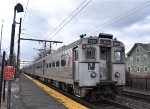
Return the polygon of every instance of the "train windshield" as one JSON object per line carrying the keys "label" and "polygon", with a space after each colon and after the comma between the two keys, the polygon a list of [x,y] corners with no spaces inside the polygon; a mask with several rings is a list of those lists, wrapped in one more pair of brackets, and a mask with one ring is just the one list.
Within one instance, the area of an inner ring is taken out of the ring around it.
{"label": "train windshield", "polygon": [[121,61],[121,52],[120,51],[116,51],[115,54],[115,60],[117,61]]}
{"label": "train windshield", "polygon": [[95,52],[96,51],[94,47],[90,47],[86,48],[86,58],[89,59],[96,59]]}

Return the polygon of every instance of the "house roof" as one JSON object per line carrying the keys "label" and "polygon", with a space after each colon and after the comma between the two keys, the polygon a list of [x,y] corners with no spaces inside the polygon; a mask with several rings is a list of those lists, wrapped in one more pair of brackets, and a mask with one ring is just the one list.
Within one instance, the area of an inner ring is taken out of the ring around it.
{"label": "house roof", "polygon": [[142,47],[145,51],[150,52],[150,43],[148,44],[139,43],[135,43],[133,47],[131,49],[127,54],[128,57],[130,54],[136,46],[138,46]]}
{"label": "house roof", "polygon": [[150,43],[148,44],[137,43],[138,45],[142,47],[142,48],[148,52],[150,52]]}

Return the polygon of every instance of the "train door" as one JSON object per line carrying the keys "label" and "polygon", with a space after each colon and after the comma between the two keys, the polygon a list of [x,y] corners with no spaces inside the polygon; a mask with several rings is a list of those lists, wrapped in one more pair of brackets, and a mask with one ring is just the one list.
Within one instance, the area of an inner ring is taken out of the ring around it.
{"label": "train door", "polygon": [[78,47],[75,47],[73,50],[73,76],[74,82],[78,82],[79,80],[79,73],[78,68],[79,70],[79,64],[78,59],[79,57],[78,56],[79,54]]}
{"label": "train door", "polygon": [[100,50],[100,76],[101,80],[110,80],[110,75],[109,77],[110,73],[109,75],[110,71],[110,56],[111,52],[110,54],[110,48],[108,47],[101,47]]}

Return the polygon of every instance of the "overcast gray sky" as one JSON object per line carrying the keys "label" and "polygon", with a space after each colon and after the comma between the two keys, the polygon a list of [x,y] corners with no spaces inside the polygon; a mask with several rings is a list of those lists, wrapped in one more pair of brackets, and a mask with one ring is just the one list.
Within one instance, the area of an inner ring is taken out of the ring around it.
{"label": "overcast gray sky", "polygon": [[[150,31],[150,1],[146,0],[0,0],[0,18],[4,20],[3,25],[4,23],[3,33],[2,46],[2,50],[6,50],[9,55],[10,45],[11,27],[13,19],[13,12],[14,6],[18,3],[24,4],[23,5],[25,12],[21,14],[17,13],[16,21],[19,22],[19,18],[22,17],[23,21],[22,32],[21,37],[25,38],[48,39],[54,40],[63,41],[63,44],[54,44],[53,47],[55,49],[60,46],[68,44],[78,39],[81,34],[85,34],[94,36],[100,33],[106,33],[113,34],[117,39],[122,41],[125,45],[126,49],[126,54],[135,43],[150,43],[150,37],[149,39]],[[26,41],[21,41],[21,60],[33,60],[33,58],[37,56],[37,51],[32,48],[38,48],[38,49],[42,48],[43,44],[42,43]],[[18,29],[19,24],[16,25],[15,48],[16,53]],[[52,34],[51,34],[57,26],[70,15],[70,17]],[[66,23],[67,23],[64,28],[59,31],[55,36],[55,33]],[[2,20],[0,22],[0,28],[2,24]],[[71,16],[70,14],[74,11],[74,12]],[[77,6],[79,9],[76,10]],[[82,7],[78,7],[80,5]]]}

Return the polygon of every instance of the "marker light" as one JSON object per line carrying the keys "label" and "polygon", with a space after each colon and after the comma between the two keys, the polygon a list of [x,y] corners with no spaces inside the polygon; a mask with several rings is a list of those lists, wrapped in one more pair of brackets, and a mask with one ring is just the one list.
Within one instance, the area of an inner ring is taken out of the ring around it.
{"label": "marker light", "polygon": [[115,74],[115,77],[119,77],[120,75],[119,71],[118,73],[117,71]]}
{"label": "marker light", "polygon": [[94,72],[92,72],[91,75],[92,78],[95,78],[96,77],[96,73]]}

